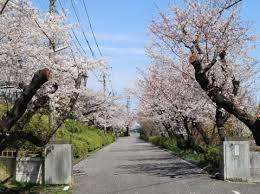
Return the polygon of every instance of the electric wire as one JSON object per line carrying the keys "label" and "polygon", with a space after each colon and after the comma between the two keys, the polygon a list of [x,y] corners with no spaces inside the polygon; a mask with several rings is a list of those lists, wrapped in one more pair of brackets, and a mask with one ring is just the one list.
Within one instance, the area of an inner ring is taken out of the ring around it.
{"label": "electric wire", "polygon": [[[79,53],[82,55],[82,53],[83,52],[86,56],[87,54],[87,52],[86,52],[78,38],[74,29],[71,29],[72,35],[71,34],[70,32],[69,35],[70,37],[73,41],[75,39],[77,43],[74,43],[75,46]],[[61,8],[62,13],[66,16],[67,16],[66,13],[66,12],[63,5],[62,4],[60,0],[58,0],[58,2]],[[80,47],[82,51],[81,53],[80,49],[78,48]],[[72,37],[73,34],[74,38],[74,39]],[[79,45],[79,47],[77,46]]]}
{"label": "electric wire", "polygon": [[[91,47],[91,46],[83,29],[80,27],[81,31],[86,42],[89,48],[93,58],[95,58],[95,55],[92,48]],[[71,3],[74,13],[79,24],[81,24],[78,14],[76,8],[75,4],[73,0],[71,0]]]}
{"label": "electric wire", "polygon": [[102,55],[102,54],[97,40],[93,29],[91,21],[87,8],[85,1],[86,0],[82,0],[84,9],[87,16],[90,29],[95,43],[100,55],[101,57]]}
{"label": "electric wire", "polygon": [[[75,31],[72,29],[71,28],[72,33],[74,36],[76,40],[76,41],[83,51],[85,55],[86,53],[86,52],[82,46],[79,40],[76,35]],[[60,6],[64,15],[66,16],[66,14],[63,4],[62,5],[61,0],[58,0]],[[77,44],[75,42],[74,45],[75,45],[77,50],[78,50],[81,55],[82,55],[82,54],[78,48]],[[97,80],[99,79],[97,75],[96,75],[94,71],[93,72],[94,77],[95,76]],[[72,38],[70,34],[71,40]]]}

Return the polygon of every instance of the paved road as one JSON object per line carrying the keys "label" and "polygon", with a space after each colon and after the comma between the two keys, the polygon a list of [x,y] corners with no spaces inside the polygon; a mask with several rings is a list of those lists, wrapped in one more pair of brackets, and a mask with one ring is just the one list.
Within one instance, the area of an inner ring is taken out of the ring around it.
{"label": "paved road", "polygon": [[158,148],[135,137],[127,137],[125,138],[120,138],[114,143],[108,146],[94,154],[74,167],[75,177],[75,187],[72,193],[79,194],[212,194],[260,194],[260,184],[230,183],[225,182],[212,179],[204,172],[195,166]]}

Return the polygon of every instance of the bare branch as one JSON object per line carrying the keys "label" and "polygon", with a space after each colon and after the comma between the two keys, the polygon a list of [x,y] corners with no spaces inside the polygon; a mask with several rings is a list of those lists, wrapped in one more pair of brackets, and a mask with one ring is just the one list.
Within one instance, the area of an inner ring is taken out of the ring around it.
{"label": "bare branch", "polygon": [[7,5],[10,0],[6,0],[1,10],[0,11],[0,16],[2,14]]}
{"label": "bare branch", "polygon": [[203,71],[205,72],[203,73],[205,73],[211,69],[215,64],[217,61],[217,56],[218,56],[217,52],[215,52],[212,60],[210,63],[211,64],[209,64],[205,67]]}
{"label": "bare branch", "polygon": [[223,8],[219,13],[221,15],[225,10],[229,9],[237,4],[243,0],[238,0],[233,3]]}

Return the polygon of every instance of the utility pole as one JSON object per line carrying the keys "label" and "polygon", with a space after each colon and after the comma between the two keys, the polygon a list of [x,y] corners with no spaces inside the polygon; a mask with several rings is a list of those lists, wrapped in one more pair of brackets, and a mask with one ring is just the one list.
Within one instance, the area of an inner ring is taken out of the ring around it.
{"label": "utility pole", "polygon": [[52,15],[56,14],[55,13],[55,1],[57,0],[49,0],[49,13]]}
{"label": "utility pole", "polygon": [[103,77],[103,90],[105,96],[106,94],[106,76],[104,72]]}
{"label": "utility pole", "polygon": [[[128,118],[130,115],[130,95],[129,97],[128,95],[126,104],[127,112]],[[130,136],[130,123],[131,122],[127,123],[126,130],[126,136]]]}
{"label": "utility pole", "polygon": [[130,96],[128,96],[127,99],[126,107],[127,109],[127,113],[129,116],[130,110]]}
{"label": "utility pole", "polygon": [[[106,102],[106,76],[104,72],[103,75],[103,95],[104,93],[105,100]],[[105,121],[104,130],[107,131],[107,125],[106,127],[107,123],[107,111],[104,116],[105,118],[104,117]]]}
{"label": "utility pole", "polygon": [[[55,121],[55,113],[54,113],[55,111],[52,105],[52,101],[50,99],[49,106],[49,125],[51,132],[53,129],[53,125]],[[54,16],[55,14],[55,1],[57,0],[49,0],[49,12],[50,16]],[[49,41],[49,45],[50,49],[52,49],[53,53],[55,50],[55,42],[54,38],[55,40],[54,34],[53,34]],[[55,133],[50,140],[55,141],[56,137],[55,139]],[[50,51],[49,58],[53,57],[52,56],[51,53]]]}

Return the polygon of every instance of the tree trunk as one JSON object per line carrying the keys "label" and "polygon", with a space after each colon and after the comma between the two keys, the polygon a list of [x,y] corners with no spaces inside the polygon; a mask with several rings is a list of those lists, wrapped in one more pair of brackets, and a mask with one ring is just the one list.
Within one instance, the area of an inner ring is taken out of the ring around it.
{"label": "tree trunk", "polygon": [[[19,126],[23,128],[26,123],[27,120],[32,117],[32,112],[28,111],[25,115],[24,118],[23,116],[27,109],[28,104],[29,104],[36,93],[41,87],[42,85],[48,81],[51,77],[51,72],[49,69],[45,68],[35,73],[33,78],[29,85],[24,87],[24,89],[20,97],[16,100],[14,105],[12,109],[6,112],[8,113],[1,118],[0,125],[0,135],[1,139],[0,144],[0,151],[4,149],[10,141],[14,141],[16,139],[22,139],[26,137],[24,137],[24,133],[20,128],[13,130],[12,129],[18,122],[20,118],[23,117],[23,118],[24,123],[20,122]],[[48,98],[42,98],[41,101],[35,101],[34,108],[37,109],[40,107],[38,106],[47,101],[48,101]]]}
{"label": "tree trunk", "polygon": [[16,100],[14,105],[12,109],[10,111],[9,110],[5,116],[3,116],[0,122],[0,130],[3,131],[7,131],[11,129],[21,117],[25,112],[29,103],[33,97],[40,88],[45,83],[50,79],[51,73],[49,69],[45,68],[45,69],[39,71],[35,73],[33,78],[30,84],[24,88],[21,97]]}
{"label": "tree trunk", "polygon": [[209,138],[207,133],[203,130],[203,126],[202,123],[198,122],[194,122],[193,120],[193,124],[196,129],[201,136],[205,144],[208,145],[212,144],[212,142],[210,138]]}
{"label": "tree trunk", "polygon": [[[63,112],[59,114],[55,120],[51,129],[46,135],[46,133],[42,134],[36,133],[33,131],[26,131],[25,132],[24,127],[35,113],[41,108],[48,105],[48,97],[43,97],[41,98],[36,100],[35,105],[32,109],[28,110],[21,118],[14,127],[16,129],[7,132],[5,133],[0,134],[1,139],[0,144],[0,151],[4,150],[9,143],[15,142],[20,139],[27,140],[31,142],[35,145],[40,147],[46,145],[57,130],[64,122],[64,121],[68,116],[69,112]],[[78,94],[74,93],[73,97],[71,97],[71,99],[68,105],[69,109],[72,110],[77,99],[78,95]]]}
{"label": "tree trunk", "polygon": [[174,135],[171,129],[171,125],[169,123],[163,122],[162,124],[164,127],[169,137],[172,138]]}
{"label": "tree trunk", "polygon": [[200,61],[196,55],[197,54],[192,54],[189,58],[189,62],[193,65],[195,72],[195,76],[196,80],[211,99],[214,102],[220,107],[224,109],[229,113],[233,115],[245,124],[252,132],[254,138],[257,145],[260,145],[260,120],[255,117],[255,116],[251,115],[244,110],[240,108],[231,100],[224,96],[221,92],[220,88],[217,87],[211,84],[206,74],[206,71],[202,68],[201,59]]}
{"label": "tree trunk", "polygon": [[129,125],[127,125],[126,130],[126,136],[130,136],[130,130]]}
{"label": "tree trunk", "polygon": [[216,121],[216,125],[218,130],[218,134],[220,139],[220,141],[224,141],[225,139],[225,130],[224,125],[227,121],[230,116],[230,114],[224,111],[222,108],[218,107],[216,109],[216,113],[215,117]]}
{"label": "tree trunk", "polygon": [[187,145],[190,147],[194,147],[194,143],[195,145],[191,132],[190,122],[189,119],[186,117],[185,116],[183,120],[185,131],[186,129],[187,137]]}

